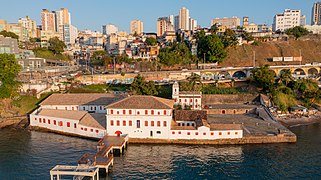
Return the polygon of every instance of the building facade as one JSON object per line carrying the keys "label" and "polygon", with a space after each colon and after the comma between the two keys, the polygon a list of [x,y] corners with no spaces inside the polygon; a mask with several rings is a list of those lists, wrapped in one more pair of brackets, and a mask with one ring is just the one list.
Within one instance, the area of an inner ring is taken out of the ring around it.
{"label": "building facade", "polygon": [[6,53],[9,54],[17,54],[15,55],[19,54],[18,42],[17,39],[14,39],[9,37],[5,37],[1,35],[0,36],[0,54]]}
{"label": "building facade", "polygon": [[74,45],[76,42],[76,40],[78,36],[78,29],[72,25],[70,24],[66,24],[64,25],[63,26],[64,30],[63,32],[64,36],[64,40],[65,44],[70,45]]}
{"label": "building facade", "polygon": [[182,7],[179,11],[179,29],[186,30],[190,30],[190,24],[189,26],[190,18],[189,11],[186,7]]}
{"label": "building facade", "polygon": [[302,16],[301,14],[301,10],[297,10],[285,9],[283,13],[275,15],[274,17],[273,26],[273,31],[279,31],[283,32],[288,29],[291,28],[298,26],[304,26],[305,24],[305,16]]}
{"label": "building facade", "polygon": [[56,22],[55,13],[48,11],[50,10],[44,9],[43,9],[41,13],[42,30],[45,31],[56,31]]}
{"label": "building facade", "polygon": [[162,36],[168,31],[174,31],[174,27],[171,22],[169,18],[167,17],[160,17],[159,19],[158,17],[157,24],[157,36],[161,37]]}
{"label": "building facade", "polygon": [[180,91],[179,88],[179,83],[177,82],[175,82],[172,87],[172,99],[174,100],[175,104],[176,105],[180,105],[182,109],[188,109],[197,110],[201,110],[202,108],[202,96],[201,92],[194,92]]}
{"label": "building facade", "polygon": [[223,18],[216,18],[211,21],[211,25],[215,25],[215,24],[219,25],[224,26],[227,28],[232,29],[236,29],[239,25],[240,27],[240,18],[239,18],[235,16],[234,16],[230,18],[225,17]]}
{"label": "building facade", "polygon": [[104,25],[102,26],[103,34],[106,35],[116,34],[118,31],[118,27],[116,25],[112,24],[106,24],[108,25]]}
{"label": "building facade", "polygon": [[25,16],[27,17],[21,18],[18,20],[18,24],[19,24],[23,27],[27,29],[28,33],[28,37],[30,38],[34,38],[37,37],[37,28],[36,21],[32,20],[29,16]]}
{"label": "building facade", "polygon": [[131,34],[135,34],[135,33],[139,35],[142,35],[144,31],[143,28],[143,22],[139,20],[132,20],[130,23],[130,32]]}
{"label": "building facade", "polygon": [[315,2],[313,5],[312,10],[311,21],[311,25],[321,25],[321,2]]}

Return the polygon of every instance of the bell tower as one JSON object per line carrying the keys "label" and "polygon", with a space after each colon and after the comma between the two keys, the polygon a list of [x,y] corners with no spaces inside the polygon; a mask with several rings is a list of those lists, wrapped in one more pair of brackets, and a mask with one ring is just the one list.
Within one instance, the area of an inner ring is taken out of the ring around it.
{"label": "bell tower", "polygon": [[178,99],[179,97],[179,85],[177,81],[173,84],[172,89],[172,99]]}

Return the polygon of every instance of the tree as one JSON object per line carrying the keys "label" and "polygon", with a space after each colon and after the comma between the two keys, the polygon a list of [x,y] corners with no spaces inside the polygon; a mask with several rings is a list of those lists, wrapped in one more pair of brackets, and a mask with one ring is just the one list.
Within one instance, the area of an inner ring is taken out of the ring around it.
{"label": "tree", "polygon": [[268,65],[264,65],[264,66],[259,67],[252,70],[253,79],[252,79],[254,83],[255,83],[257,87],[262,88],[264,92],[272,92],[273,90],[275,79],[274,81],[274,76],[275,76],[274,72],[270,70]]}
{"label": "tree", "polygon": [[11,54],[0,54],[0,98],[11,98],[15,95],[17,94],[19,86],[20,86],[20,82],[16,80],[16,78],[21,69],[21,67],[17,62],[15,58],[15,55]]}
{"label": "tree", "polygon": [[187,78],[187,79],[189,82],[189,83],[191,86],[192,91],[195,91],[195,85],[198,83],[202,84],[201,80],[201,76],[197,74],[193,73],[192,75]]}
{"label": "tree", "polygon": [[211,26],[210,31],[211,33],[215,33],[216,34],[218,30],[219,29],[217,24],[215,24]]}
{"label": "tree", "polygon": [[12,32],[9,32],[4,30],[0,32],[0,35],[3,35],[5,37],[10,37],[18,40],[19,38],[20,37],[16,34]]}
{"label": "tree", "polygon": [[197,50],[198,57],[199,59],[203,59],[205,53],[206,62],[222,62],[223,60],[227,55],[226,50],[225,52],[224,46],[220,38],[215,34],[213,34],[205,36],[205,32],[201,32],[196,35],[198,45]]}
{"label": "tree", "polygon": [[191,52],[186,43],[178,43],[171,47],[166,47],[161,49],[158,58],[159,56],[160,63],[161,63],[168,66],[172,66],[177,64],[186,65],[187,65],[192,63],[192,57]]}
{"label": "tree", "polygon": [[254,38],[251,34],[247,32],[243,32],[241,36],[242,36],[243,39],[247,41],[247,42],[255,40],[254,39]]}
{"label": "tree", "polygon": [[285,84],[285,86],[287,86],[289,82],[293,80],[292,74],[291,71],[292,70],[286,69],[282,71],[278,79],[279,84],[280,82]]}
{"label": "tree", "polygon": [[152,37],[148,37],[147,39],[146,37],[145,43],[149,46],[153,46],[157,45],[157,40],[156,39]]}
{"label": "tree", "polygon": [[132,83],[130,87],[131,92],[136,95],[156,95],[158,94],[157,90],[153,81],[149,81],[148,84],[145,80],[145,78],[140,75],[137,75]]}
{"label": "tree", "polygon": [[224,33],[224,36],[221,36],[221,38],[225,48],[230,47],[236,47],[238,44],[238,40],[234,31],[228,28]]}
{"label": "tree", "polygon": [[49,43],[50,44],[48,48],[48,50],[52,51],[55,55],[60,54],[63,52],[64,52],[64,48],[66,48],[66,46],[64,42],[58,39],[58,37],[53,37],[55,38],[50,38]]}
{"label": "tree", "polygon": [[306,28],[299,26],[295,26],[297,27],[290,28],[285,31],[286,34],[288,35],[292,35],[297,39],[300,37],[304,36],[310,33],[309,32]]}

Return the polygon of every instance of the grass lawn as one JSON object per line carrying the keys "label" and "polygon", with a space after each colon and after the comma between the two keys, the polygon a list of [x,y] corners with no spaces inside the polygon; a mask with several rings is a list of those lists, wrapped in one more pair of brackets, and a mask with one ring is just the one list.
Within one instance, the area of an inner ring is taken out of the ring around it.
{"label": "grass lawn", "polygon": [[37,108],[38,104],[39,103],[51,94],[49,93],[47,94],[43,94],[40,99],[35,98],[37,97],[31,96],[21,96],[16,100],[13,101],[13,107],[17,112],[18,110],[19,115],[24,115],[28,113],[29,113],[36,108]]}

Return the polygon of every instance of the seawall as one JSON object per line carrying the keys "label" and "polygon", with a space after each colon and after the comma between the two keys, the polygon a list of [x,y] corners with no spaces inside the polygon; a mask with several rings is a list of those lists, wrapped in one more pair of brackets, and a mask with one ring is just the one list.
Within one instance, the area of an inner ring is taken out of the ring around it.
{"label": "seawall", "polygon": [[272,136],[247,136],[240,139],[228,139],[206,140],[180,140],[182,139],[175,140],[153,139],[145,138],[147,139],[129,138],[129,143],[138,144],[171,144],[192,145],[232,145],[253,144],[261,144],[282,143],[294,143],[298,140],[297,139],[296,135],[292,134],[278,134],[280,135]]}
{"label": "seawall", "polygon": [[22,127],[24,128],[28,126],[28,120],[26,116],[21,116],[17,117],[12,117],[4,118],[0,119],[0,129],[8,127],[13,127],[11,126],[18,127]]}

